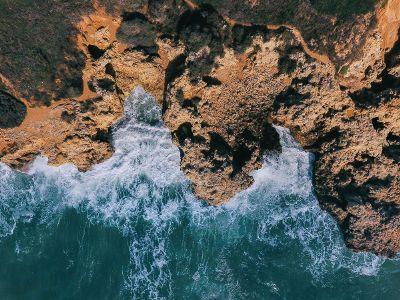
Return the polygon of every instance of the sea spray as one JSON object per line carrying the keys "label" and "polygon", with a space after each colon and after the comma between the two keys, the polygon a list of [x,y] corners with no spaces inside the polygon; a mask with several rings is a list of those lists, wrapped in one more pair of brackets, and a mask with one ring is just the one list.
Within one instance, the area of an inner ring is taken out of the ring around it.
{"label": "sea spray", "polygon": [[124,269],[119,294],[121,298],[146,299],[193,299],[235,299],[292,297],[305,289],[312,289],[314,296],[343,283],[349,278],[376,278],[385,260],[368,253],[354,253],[345,247],[336,224],[326,213],[322,212],[312,191],[311,172],[312,155],[303,151],[290,135],[287,129],[277,127],[283,147],[281,155],[266,156],[262,169],[253,171],[255,182],[251,188],[239,194],[227,204],[219,207],[210,207],[193,196],[190,184],[179,169],[179,150],[172,144],[170,133],[163,125],[160,110],[152,96],[139,87],[125,101],[125,115],[112,129],[115,154],[108,160],[95,166],[89,172],[81,173],[72,165],[56,167],[47,166],[47,158],[38,157],[31,165],[27,174],[12,170],[4,165],[0,165],[0,233],[1,237],[12,236],[15,228],[27,223],[43,224],[50,230],[55,227],[66,210],[73,209],[86,218],[94,225],[117,229],[129,245],[129,263]]}

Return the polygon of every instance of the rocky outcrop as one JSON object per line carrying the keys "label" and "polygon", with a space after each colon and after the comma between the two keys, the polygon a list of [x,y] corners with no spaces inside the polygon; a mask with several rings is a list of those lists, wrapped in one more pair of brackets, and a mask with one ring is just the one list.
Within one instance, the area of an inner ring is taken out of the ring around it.
{"label": "rocky outcrop", "polygon": [[[228,7],[223,1],[143,1],[134,3],[100,1],[81,11],[82,15],[68,38],[74,40],[74,54],[69,54],[54,68],[69,76],[61,78],[56,71],[50,74],[53,81],[49,86],[37,88],[47,101],[37,101],[35,89],[24,89],[25,84],[14,80],[18,73],[7,72],[0,77],[4,87],[0,101],[6,101],[7,125],[0,127],[0,156],[2,161],[20,168],[39,154],[47,155],[51,164],[71,162],[84,171],[111,155],[110,128],[122,115],[124,100],[138,84],[154,95],[162,108],[163,119],[181,153],[181,169],[192,182],[195,195],[213,205],[222,204],[253,183],[250,172],[261,167],[263,154],[281,151],[279,138],[272,124],[287,126],[305,149],[315,154],[313,181],[320,205],[338,220],[346,241],[351,248],[391,256],[400,249],[400,130],[400,42],[393,35],[393,28],[398,32],[400,17],[390,11],[399,5],[399,0],[389,0],[385,6],[360,7],[352,19],[340,13],[332,17],[320,12],[323,8],[311,1],[293,1],[292,10],[284,10],[290,15],[278,14],[284,8],[275,1],[240,1],[241,5],[249,6],[246,15],[234,0]],[[69,79],[80,73],[79,94]],[[274,13],[264,14],[272,8]]]}
{"label": "rocky outcrop", "polygon": [[[321,206],[337,218],[344,234],[347,243],[353,249],[373,251],[380,254],[393,255],[399,250],[399,179],[400,165],[396,157],[397,134],[399,125],[400,99],[394,86],[386,85],[379,93],[368,90],[357,91],[357,95],[342,91],[332,76],[326,75],[322,71],[303,74],[308,81],[306,85],[292,87],[296,93],[302,95],[309,93],[309,97],[301,102],[294,105],[280,104],[280,108],[273,114],[277,122],[292,129],[298,139],[306,149],[315,153],[314,172],[314,186]],[[389,65],[384,72],[389,72]],[[382,79],[383,84],[387,81]]]}

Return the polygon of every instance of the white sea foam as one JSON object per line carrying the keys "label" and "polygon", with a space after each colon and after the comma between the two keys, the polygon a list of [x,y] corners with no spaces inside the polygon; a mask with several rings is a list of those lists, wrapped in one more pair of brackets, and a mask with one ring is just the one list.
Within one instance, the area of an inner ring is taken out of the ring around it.
{"label": "white sea foam", "polygon": [[[72,164],[55,167],[47,166],[47,158],[39,157],[32,163],[28,174],[21,174],[0,163],[0,236],[10,235],[19,222],[30,222],[32,218],[39,218],[41,223],[50,225],[66,207],[73,207],[85,213],[91,221],[118,228],[130,241],[131,260],[125,283],[126,287],[135,298],[169,298],[173,292],[173,274],[168,264],[178,256],[198,260],[198,270],[189,276],[199,286],[205,286],[208,291],[202,290],[203,299],[221,296],[229,297],[241,291],[228,266],[225,255],[215,248],[234,243],[245,236],[252,242],[261,242],[267,247],[287,247],[287,244],[299,245],[302,266],[311,273],[316,283],[324,282],[325,276],[343,268],[358,274],[373,275],[377,273],[384,259],[365,253],[354,253],[346,249],[334,221],[320,209],[312,192],[311,169],[312,156],[301,149],[294,141],[287,129],[276,127],[281,137],[283,152],[278,156],[266,157],[263,168],[252,173],[256,182],[251,188],[239,194],[227,204],[221,207],[209,207],[197,200],[190,191],[190,184],[179,170],[179,150],[172,144],[170,133],[162,124],[160,111],[153,98],[138,87],[125,102],[125,117],[114,126],[113,133],[115,152],[111,158],[85,173],[80,173]],[[198,253],[191,253],[187,243],[183,240],[179,255],[171,253],[170,242],[177,228],[184,225],[186,235],[192,235],[194,242],[202,246]],[[215,294],[222,287],[208,278],[209,259],[214,254],[218,271],[226,276],[228,289]],[[274,283],[269,283],[275,294],[280,290]]]}

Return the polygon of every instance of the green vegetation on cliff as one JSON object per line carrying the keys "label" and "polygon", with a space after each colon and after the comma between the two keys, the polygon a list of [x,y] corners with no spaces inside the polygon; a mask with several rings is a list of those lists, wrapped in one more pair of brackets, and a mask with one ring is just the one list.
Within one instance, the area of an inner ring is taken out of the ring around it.
{"label": "green vegetation on cliff", "polygon": [[378,1],[376,0],[310,0],[312,5],[318,12],[329,15],[338,17],[340,19],[349,19],[357,15],[368,13],[368,12],[373,10]]}
{"label": "green vegetation on cliff", "polygon": [[[16,0],[12,1],[0,0],[0,73],[7,77],[28,99],[31,95],[44,103],[49,103],[50,99],[49,95],[38,91],[39,86],[48,91],[55,91],[58,98],[80,95],[82,88],[82,70],[84,66],[84,60],[73,44],[74,25],[81,15],[91,9],[92,5],[90,0],[77,1],[57,0],[44,0],[40,1],[30,0]],[[58,77],[62,81],[62,86],[56,86],[55,81]]]}

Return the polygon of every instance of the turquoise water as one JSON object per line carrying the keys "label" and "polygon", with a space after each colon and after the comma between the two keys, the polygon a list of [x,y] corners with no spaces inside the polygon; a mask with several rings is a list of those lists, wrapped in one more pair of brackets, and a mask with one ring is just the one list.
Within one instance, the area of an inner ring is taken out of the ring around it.
{"label": "turquoise water", "polygon": [[335,222],[320,209],[313,193],[310,177],[312,156],[301,149],[293,140],[286,129],[278,127],[283,147],[282,155],[275,157],[266,157],[263,168],[253,173],[255,184],[222,207],[210,207],[197,200],[191,192],[190,184],[179,170],[179,151],[171,142],[170,134],[161,123],[160,112],[153,99],[139,87],[126,101],[124,118],[113,129],[115,152],[112,158],[83,174],[71,165],[48,167],[46,158],[40,157],[33,162],[26,174],[14,171],[4,165],[0,165],[0,299],[399,299],[400,263],[395,259],[389,260],[366,253],[353,253],[345,247]]}

